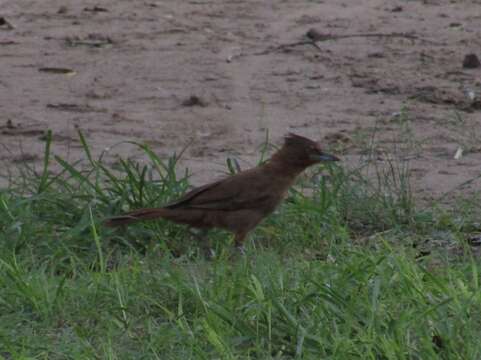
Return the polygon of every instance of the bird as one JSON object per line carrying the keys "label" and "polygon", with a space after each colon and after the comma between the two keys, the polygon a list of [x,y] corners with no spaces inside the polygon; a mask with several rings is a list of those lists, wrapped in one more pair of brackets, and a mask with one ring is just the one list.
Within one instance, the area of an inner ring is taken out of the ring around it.
{"label": "bird", "polygon": [[284,138],[283,146],[273,154],[269,160],[255,167],[193,189],[178,199],[162,207],[156,208],[143,208],[131,211],[119,216],[111,217],[105,221],[105,226],[112,227],[126,225],[139,221],[163,218],[179,224],[183,224],[193,228],[204,229],[220,228],[233,233],[235,246],[241,249],[247,236],[259,223],[276,209],[287,195],[289,188],[294,184],[297,177],[308,167],[323,162],[340,161],[338,157],[324,152],[319,143],[303,136],[292,133],[288,133]]}

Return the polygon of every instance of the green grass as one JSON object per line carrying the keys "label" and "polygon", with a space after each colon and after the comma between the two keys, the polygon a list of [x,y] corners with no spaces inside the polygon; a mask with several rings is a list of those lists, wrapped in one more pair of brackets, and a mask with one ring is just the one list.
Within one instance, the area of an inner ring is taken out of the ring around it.
{"label": "green grass", "polygon": [[[292,190],[286,203],[250,236],[245,256],[232,255],[232,236],[222,231],[213,231],[208,238],[215,255],[206,259],[197,238],[184,228],[164,221],[140,223],[123,230],[112,230],[101,226],[104,218],[131,208],[160,205],[188,190],[189,174],[176,175],[177,154],[166,160],[159,159],[148,147],[137,144],[151,160],[148,166],[121,159],[114,170],[106,167],[101,158],[93,159],[85,138],[80,134],[87,161],[80,163],[70,163],[50,153],[51,135],[46,136],[45,163],[40,171],[25,166],[0,194],[0,358],[17,359],[472,359],[481,358],[481,320],[480,261],[465,240],[469,234],[479,231],[479,201],[472,198],[460,200],[450,210],[436,205],[417,210],[409,184],[409,163],[394,159],[381,168],[366,160],[361,168],[349,171],[339,166],[314,169]],[[53,162],[62,169],[57,173],[48,172]],[[236,172],[236,163],[231,159],[228,163],[229,171]]]}

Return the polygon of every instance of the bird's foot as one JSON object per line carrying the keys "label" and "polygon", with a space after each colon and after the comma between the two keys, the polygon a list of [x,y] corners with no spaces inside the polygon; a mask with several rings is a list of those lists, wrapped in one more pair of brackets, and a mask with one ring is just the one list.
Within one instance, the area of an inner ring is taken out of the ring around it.
{"label": "bird's foot", "polygon": [[235,247],[236,250],[240,255],[245,256],[246,254],[246,250],[244,246],[243,245],[239,245]]}

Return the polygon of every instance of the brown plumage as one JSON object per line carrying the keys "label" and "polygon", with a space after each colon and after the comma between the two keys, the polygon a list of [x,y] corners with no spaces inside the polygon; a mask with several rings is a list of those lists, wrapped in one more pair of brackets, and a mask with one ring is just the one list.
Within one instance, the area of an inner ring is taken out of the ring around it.
{"label": "brown plumage", "polygon": [[209,184],[195,188],[176,201],[161,208],[147,208],[135,210],[123,215],[111,218],[106,221],[106,225],[111,226],[126,225],[136,221],[163,218],[180,224],[184,224],[197,228],[221,228],[234,233],[236,246],[241,246],[248,233],[257,226],[259,222],[276,209],[299,174],[308,167],[317,163],[325,161],[339,161],[337,157],[324,153],[318,143],[304,137],[289,133],[285,138],[285,144],[268,161],[261,165]]}

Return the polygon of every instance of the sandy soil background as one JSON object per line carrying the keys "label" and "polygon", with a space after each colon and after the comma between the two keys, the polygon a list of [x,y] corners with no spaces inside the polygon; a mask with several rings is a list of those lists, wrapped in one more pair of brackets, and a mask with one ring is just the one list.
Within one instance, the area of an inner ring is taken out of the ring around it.
{"label": "sandy soil background", "polygon": [[[96,155],[108,148],[107,162],[113,163],[118,155],[143,161],[141,152],[130,144],[113,145],[128,140],[147,143],[160,155],[165,157],[189,144],[182,163],[193,171],[195,184],[220,176],[227,157],[239,157],[242,168],[254,164],[267,132],[274,143],[281,143],[283,134],[290,131],[320,139],[342,156],[347,166],[354,166],[366,150],[373,132],[377,132],[379,161],[383,161],[392,149],[408,143],[415,190],[425,197],[438,196],[481,173],[481,68],[463,68],[465,54],[474,53],[481,57],[481,1],[414,0],[410,1],[357,0],[293,1],[268,0],[248,1],[149,1],[109,0],[103,1],[12,0],[0,2],[0,166],[4,170],[20,162],[40,163],[47,128],[54,130],[53,152],[71,160],[83,157],[76,129],[83,130]],[[363,36],[325,39],[312,44],[300,44],[312,27],[322,34]],[[479,180],[461,190],[479,189]]]}

